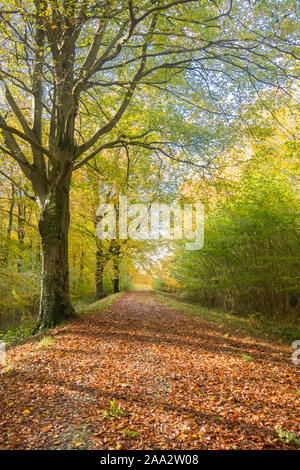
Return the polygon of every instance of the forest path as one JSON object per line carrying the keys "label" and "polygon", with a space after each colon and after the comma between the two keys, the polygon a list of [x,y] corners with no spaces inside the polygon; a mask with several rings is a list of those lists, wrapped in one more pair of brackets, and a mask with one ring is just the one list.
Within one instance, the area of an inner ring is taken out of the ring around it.
{"label": "forest path", "polygon": [[44,345],[36,341],[10,349],[8,353],[9,366],[0,374],[0,449],[185,449],[294,448],[276,440],[275,428],[279,427],[291,432],[297,429],[297,403],[300,410],[296,367],[291,363],[289,348],[273,343],[264,343],[250,337],[243,337],[229,333],[212,323],[191,319],[181,313],[166,307],[150,292],[131,292],[120,295],[112,306],[97,314],[97,303],[89,307],[90,313],[47,332],[54,340]]}

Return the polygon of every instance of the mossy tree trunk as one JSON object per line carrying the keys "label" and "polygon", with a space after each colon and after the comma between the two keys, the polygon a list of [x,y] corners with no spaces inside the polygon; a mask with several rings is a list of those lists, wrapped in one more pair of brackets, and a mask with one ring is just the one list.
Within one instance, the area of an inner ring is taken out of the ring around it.
{"label": "mossy tree trunk", "polygon": [[69,187],[64,186],[63,188],[59,189],[55,187],[44,204],[40,211],[39,229],[42,241],[42,269],[41,292],[39,316],[37,328],[46,328],[54,326],[58,324],[65,319],[72,317],[75,313],[70,300],[69,287],[68,237],[70,219],[69,210]]}

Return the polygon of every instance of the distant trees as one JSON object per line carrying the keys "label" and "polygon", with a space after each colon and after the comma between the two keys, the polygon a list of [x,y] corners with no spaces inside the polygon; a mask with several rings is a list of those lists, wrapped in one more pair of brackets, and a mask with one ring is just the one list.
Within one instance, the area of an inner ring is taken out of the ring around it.
{"label": "distant trees", "polygon": [[[160,186],[164,187],[172,172],[179,173],[169,164],[164,164],[155,157],[146,155],[144,149],[134,148],[130,150],[126,149],[112,150],[103,154],[100,162],[95,159],[77,173],[73,180],[71,195],[72,230],[71,243],[72,247],[79,234],[79,240],[84,241],[93,257],[88,256],[89,271],[93,271],[94,265],[95,296],[101,298],[107,290],[107,279],[109,279],[114,292],[118,292],[124,285],[129,286],[125,273],[138,259],[140,263],[148,249],[154,251],[154,247],[150,243],[127,239],[99,239],[96,233],[96,227],[100,219],[96,214],[99,204],[113,204],[118,214],[119,208],[119,196],[126,196],[130,202],[153,201],[160,197]],[[173,198],[178,192],[175,185],[172,189]]]}

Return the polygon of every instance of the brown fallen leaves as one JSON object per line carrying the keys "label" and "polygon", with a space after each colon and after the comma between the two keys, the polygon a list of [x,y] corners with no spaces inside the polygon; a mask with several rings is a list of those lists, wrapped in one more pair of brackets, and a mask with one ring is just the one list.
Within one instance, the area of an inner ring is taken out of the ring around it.
{"label": "brown fallen leaves", "polygon": [[240,337],[208,323],[189,319],[184,315],[162,305],[152,293],[125,293],[106,311],[93,313],[47,332],[55,341],[46,348],[40,348],[37,342],[27,343],[8,351],[9,368],[3,368],[0,377],[0,449],[256,449],[295,448],[295,444],[286,444],[277,440],[275,429],[281,428],[290,432],[299,432],[299,383],[297,379],[298,369],[291,362],[289,348],[273,343],[263,343],[250,337]]}

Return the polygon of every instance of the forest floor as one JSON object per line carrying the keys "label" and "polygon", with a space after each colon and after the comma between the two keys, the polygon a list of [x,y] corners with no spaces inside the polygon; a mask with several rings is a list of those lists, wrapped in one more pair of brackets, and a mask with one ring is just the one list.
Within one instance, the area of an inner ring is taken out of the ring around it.
{"label": "forest floor", "polygon": [[290,347],[231,331],[224,326],[198,318],[192,318],[163,304],[153,292],[129,292],[117,295],[113,302],[102,301],[92,304],[75,320],[48,331],[46,337],[30,339],[24,344],[8,349],[6,366],[0,366],[0,449],[295,449],[300,444],[295,434],[300,425],[298,368],[291,361]]}

